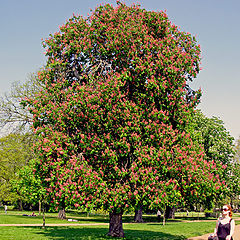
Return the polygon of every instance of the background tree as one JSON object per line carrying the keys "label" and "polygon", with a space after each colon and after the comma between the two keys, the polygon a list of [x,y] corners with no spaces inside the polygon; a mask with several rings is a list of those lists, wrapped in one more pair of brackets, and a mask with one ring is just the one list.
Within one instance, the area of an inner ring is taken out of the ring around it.
{"label": "background tree", "polygon": [[16,82],[12,83],[11,89],[9,93],[5,93],[0,99],[0,129],[3,134],[7,133],[7,134],[16,132],[20,132],[22,133],[30,131],[29,127],[32,123],[33,118],[29,111],[22,106],[21,102],[23,98],[28,97],[34,98],[34,95],[39,92],[40,89],[43,85],[39,82],[37,77],[35,74],[31,74],[28,78],[24,83]]}
{"label": "background tree", "polygon": [[107,5],[98,7],[87,20],[76,15],[60,27],[60,31],[44,41],[48,58],[46,68],[39,72],[39,81],[45,84],[43,89],[34,99],[26,98],[24,103],[29,105],[33,118],[33,124],[38,140],[36,150],[41,157],[36,169],[51,201],[56,207],[68,205],[83,206],[87,209],[101,206],[110,213],[109,235],[123,237],[122,214],[127,208],[148,205],[150,209],[175,205],[183,200],[188,192],[197,198],[205,196],[201,192],[214,195],[220,190],[221,182],[212,173],[216,163],[207,164],[204,153],[198,143],[193,142],[185,130],[188,118],[198,102],[200,93],[192,91],[187,84],[199,73],[200,49],[195,40],[190,34],[182,32],[171,23],[164,12],[149,12],[134,5],[130,7],[118,2],[118,7]]}
{"label": "background tree", "polygon": [[39,207],[39,216],[41,213],[41,211],[44,206],[42,206],[42,203],[46,205],[45,198],[46,192],[44,188],[42,187],[40,178],[39,178],[38,174],[33,172],[33,170],[37,161],[37,159],[31,159],[28,163],[28,164],[23,167],[18,171],[16,175],[17,177],[11,181],[13,191],[15,191],[20,196],[21,196],[24,201],[31,204],[36,206],[37,204]]}
{"label": "background tree", "polygon": [[236,141],[236,148],[235,161],[239,163],[240,163],[240,136]]}
{"label": "background tree", "polygon": [[22,209],[22,204],[23,196],[17,192],[12,191],[12,186],[11,181],[17,179],[17,173],[22,167],[28,163],[32,156],[32,151],[28,143],[28,138],[27,134],[10,134],[0,139],[0,197],[0,201],[19,202],[19,208]]}
{"label": "background tree", "polygon": [[[235,184],[238,182],[236,173],[233,174],[233,169],[237,170],[236,166],[236,162],[234,161],[235,151],[234,138],[230,135],[229,131],[225,127],[223,121],[216,117],[207,118],[200,110],[196,110],[191,121],[190,122],[188,131],[190,132],[193,139],[198,142],[204,147],[204,151],[206,156],[206,160],[210,163],[214,161],[216,165],[216,170],[215,175],[218,175],[222,182],[227,183],[228,188],[226,188],[222,195],[218,197],[219,202],[227,195],[231,198],[233,193],[235,195],[236,191],[238,191],[238,186]],[[201,203],[210,209],[215,199],[207,198]]]}
{"label": "background tree", "polygon": [[205,116],[198,110],[194,116],[193,124],[195,124],[195,130],[199,133],[200,137],[202,143],[204,147],[204,150],[209,161],[214,160],[223,164],[224,165],[228,165],[232,160],[234,156],[235,152],[234,138],[230,134],[228,130],[224,126],[223,121],[216,117],[209,118]]}
{"label": "background tree", "polygon": [[233,206],[239,209],[240,205],[240,188],[239,184],[240,180],[240,139],[239,137],[236,141],[235,146],[235,155],[232,163],[232,167],[230,172],[230,176],[232,180],[233,184],[232,185],[230,198]]}
{"label": "background tree", "polygon": [[[2,157],[3,161],[2,166],[4,165],[4,171],[7,171],[4,175],[8,176],[7,185],[1,185],[6,187],[5,189],[8,193],[2,191],[4,197],[5,196],[10,195],[15,197],[9,198],[16,202],[17,198],[21,204],[24,201],[28,201],[27,194],[25,191],[24,195],[16,186],[12,190],[12,184],[17,182],[22,183],[23,179],[19,172],[28,172],[27,174],[32,173],[28,165],[30,159],[32,162],[35,157],[32,148],[35,140],[34,135],[30,127],[33,121],[33,117],[28,110],[24,108],[21,104],[22,99],[26,97],[34,98],[35,95],[43,85],[39,82],[35,74],[30,74],[25,83],[15,82],[11,85],[11,90],[9,93],[5,93],[0,99],[0,131],[4,137],[2,137],[1,149],[3,154]],[[20,170],[26,166],[26,170]],[[14,162],[15,168],[11,167]],[[28,186],[28,181],[26,183]]]}

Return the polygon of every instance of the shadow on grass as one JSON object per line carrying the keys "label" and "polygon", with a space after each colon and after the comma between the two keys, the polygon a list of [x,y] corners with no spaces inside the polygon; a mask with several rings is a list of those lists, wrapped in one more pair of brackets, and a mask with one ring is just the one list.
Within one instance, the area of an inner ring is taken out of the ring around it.
{"label": "shadow on grass", "polygon": [[[44,230],[40,231],[36,231],[35,235],[36,234],[41,235],[49,239],[55,239],[80,240],[91,240],[95,239],[99,240],[110,239],[123,239],[121,238],[113,238],[106,235],[108,231],[108,227],[96,227],[98,228],[90,227],[86,228],[62,227],[48,227]],[[150,231],[151,230],[135,230],[125,229],[124,231],[125,235],[124,239],[131,240],[182,240],[186,239],[186,237],[182,235],[173,235],[166,233]],[[31,229],[34,230],[34,228]]]}

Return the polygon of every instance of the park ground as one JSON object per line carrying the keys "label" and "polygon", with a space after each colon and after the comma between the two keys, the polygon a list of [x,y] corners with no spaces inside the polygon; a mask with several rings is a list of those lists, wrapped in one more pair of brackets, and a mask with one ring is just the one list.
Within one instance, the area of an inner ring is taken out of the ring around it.
{"label": "park ground", "polygon": [[[102,239],[112,239],[111,237],[107,237],[106,234],[108,231],[108,215],[93,214],[89,215],[85,213],[71,212],[67,213],[67,219],[78,220],[76,221],[61,220],[57,218],[57,213],[46,213],[46,228],[42,229],[42,216],[31,217],[29,216],[23,216],[23,214],[27,215],[31,215],[32,212],[26,212],[10,211],[6,214],[2,211],[0,211],[0,239],[14,239],[18,240],[29,239],[33,240],[60,239],[77,239],[81,240]],[[140,224],[132,223],[133,217],[132,215],[125,215],[123,218],[125,235],[126,239],[133,240],[148,240],[152,239],[173,240],[183,240],[187,239],[196,240],[205,240],[213,230],[215,225],[215,219],[209,218],[204,218],[203,214],[195,213],[191,213],[187,216],[182,213],[178,213],[175,220],[168,220],[165,226],[157,222],[157,217],[154,215],[144,215],[143,218],[145,222]],[[240,225],[237,225],[236,230],[235,239],[240,239]],[[233,216],[237,220],[236,222],[240,224],[240,213]]]}

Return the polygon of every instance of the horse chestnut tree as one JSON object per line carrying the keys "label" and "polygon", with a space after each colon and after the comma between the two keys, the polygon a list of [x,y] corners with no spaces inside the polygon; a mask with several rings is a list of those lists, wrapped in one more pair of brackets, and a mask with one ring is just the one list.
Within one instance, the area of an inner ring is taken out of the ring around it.
{"label": "horse chestnut tree", "polygon": [[214,174],[216,164],[207,162],[202,147],[193,142],[185,130],[188,119],[199,101],[200,91],[191,91],[189,84],[199,73],[200,49],[195,40],[189,33],[181,32],[178,27],[171,23],[165,12],[146,11],[137,5],[128,6],[118,1],[116,8],[108,4],[97,8],[86,18],[74,16],[61,26],[59,31],[45,40],[43,44],[46,49],[47,65],[37,74],[44,87],[33,99],[26,98],[25,102],[29,107],[34,119],[33,127],[38,138],[35,148],[40,156],[40,162],[35,169],[41,177],[51,203],[56,207],[71,206],[90,209],[102,206],[110,215],[109,235],[123,237],[122,215],[125,210],[147,205],[151,209],[161,206],[173,206],[183,201],[186,196],[198,198],[218,193],[221,184]]}

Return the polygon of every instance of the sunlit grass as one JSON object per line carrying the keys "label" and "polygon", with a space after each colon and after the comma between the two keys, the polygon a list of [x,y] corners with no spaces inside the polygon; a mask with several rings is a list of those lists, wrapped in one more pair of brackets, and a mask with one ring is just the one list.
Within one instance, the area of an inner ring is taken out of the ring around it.
{"label": "sunlit grass", "polygon": [[[68,227],[48,227],[45,229],[38,227],[1,227],[0,235],[0,239],[16,239],[20,240],[27,239],[35,240],[42,239],[42,240],[49,239],[78,239],[82,240],[89,239],[110,239],[112,238],[105,236],[108,231],[108,226],[70,226]],[[215,223],[211,222],[192,223],[180,222],[169,222],[164,226],[158,223],[130,224],[124,224],[125,239],[148,240],[152,239],[173,240],[183,240],[191,236],[195,236],[210,232],[213,230]]]}
{"label": "sunlit grass", "polygon": [[[90,214],[89,217],[86,213],[76,212],[67,212],[67,218],[75,219],[79,222],[69,222],[66,220],[61,220],[57,218],[57,213],[46,213],[46,229],[32,226],[26,227],[23,226],[19,227],[10,226],[6,227],[0,226],[0,239],[14,239],[21,240],[29,239],[33,240],[58,239],[77,239],[81,240],[98,239],[113,239],[105,235],[108,231],[108,225],[66,226],[61,226],[51,227],[47,224],[78,223],[90,224],[101,223],[108,223],[109,220],[107,215],[96,215]],[[188,216],[184,216],[184,213],[177,214],[176,219],[167,221],[164,227],[162,223],[158,223],[156,215],[144,215],[143,218],[145,222],[140,224],[132,223],[133,219],[133,215],[126,215],[123,217],[125,237],[130,240],[148,240],[152,239],[155,240],[159,239],[164,240],[183,240],[193,236],[197,236],[212,232],[215,226],[215,221],[204,221],[200,222],[195,220],[206,220],[203,214],[199,215],[198,213],[188,214]],[[7,215],[2,211],[0,211],[0,224],[42,224],[42,216],[31,217],[23,216],[21,215],[26,214],[31,215],[31,212],[8,211]],[[240,214],[234,214],[235,219],[236,218],[240,217]],[[238,220],[236,224],[240,223]]]}
{"label": "sunlit grass", "polygon": [[[66,220],[61,220],[57,218],[57,213],[46,213],[46,229],[42,229],[41,227],[17,227],[11,226],[5,227],[1,226],[0,239],[29,239],[34,240],[43,239],[78,239],[82,240],[87,239],[112,239],[105,234],[108,232],[108,225],[68,226],[64,226],[49,227],[48,224],[75,223],[82,223],[86,224],[99,223],[108,223],[109,220],[107,215],[92,215],[88,216],[86,213],[74,212],[67,213],[67,218],[70,218],[78,220],[78,222],[69,222]],[[143,218],[146,223],[139,224],[133,223],[133,215],[125,215],[123,218],[126,239],[137,239],[141,240],[152,239],[167,239],[171,240],[180,239],[186,239],[187,237],[199,235],[212,231],[215,223],[213,222],[204,222],[200,223],[192,222],[193,223],[186,222],[185,218],[181,219],[179,215],[176,220],[167,221],[165,226],[160,223],[156,223],[157,219],[156,215],[144,215]],[[23,214],[31,215],[33,213],[25,211],[21,212],[17,211],[8,211],[7,215],[2,211],[0,211],[0,224],[42,224],[42,216],[30,217],[32,216],[23,216]],[[193,216],[188,219],[194,218],[196,216]]]}
{"label": "sunlit grass", "polygon": [[[79,214],[72,212],[74,213],[67,213],[67,218],[66,220],[63,220],[57,218],[58,214],[56,213],[46,213],[45,216],[46,220],[46,224],[58,224],[67,223],[71,224],[76,223],[106,223],[108,222],[108,217],[106,216],[101,216],[93,215],[87,216],[86,214],[78,213]],[[25,215],[31,215],[32,213],[33,212],[25,211],[8,211],[5,215],[4,211],[0,211],[0,224],[41,224],[43,221],[43,217],[42,215],[38,216],[38,214],[39,213],[35,213],[37,216],[34,217],[30,216],[22,216]],[[73,219],[77,220],[77,222],[68,222],[67,219]]]}

